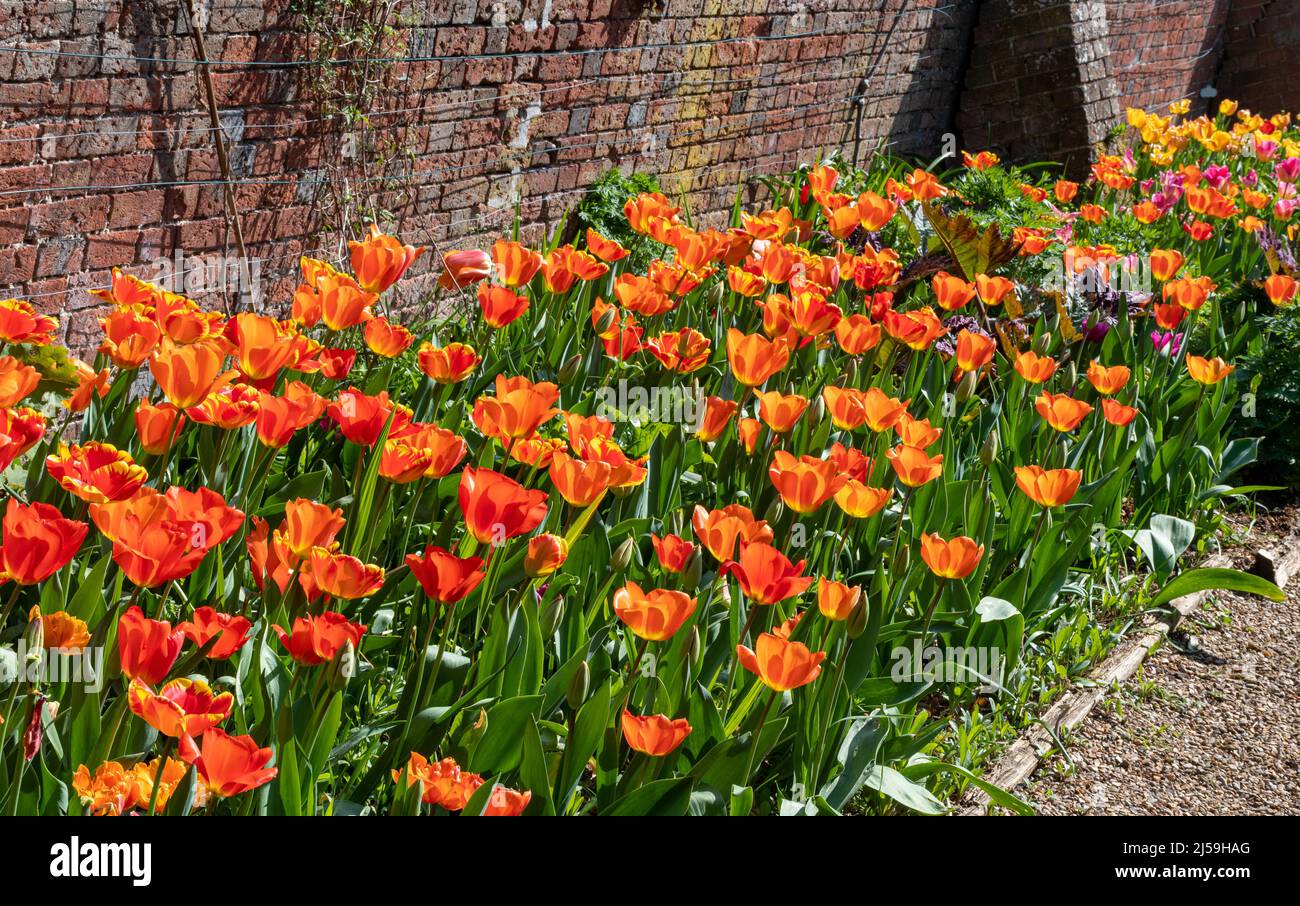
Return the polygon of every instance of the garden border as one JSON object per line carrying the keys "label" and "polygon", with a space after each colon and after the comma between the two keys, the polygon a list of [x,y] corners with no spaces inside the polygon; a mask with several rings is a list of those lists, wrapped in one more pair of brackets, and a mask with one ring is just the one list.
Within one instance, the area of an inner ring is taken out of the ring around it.
{"label": "garden border", "polygon": [[[1170,601],[1168,611],[1155,616],[1137,637],[1125,641],[1100,665],[1088,675],[1089,686],[1070,690],[1052,705],[1035,723],[1033,728],[1021,734],[1001,756],[993,768],[983,779],[1009,792],[1030,778],[1042,760],[1056,748],[1061,729],[1071,729],[1081,724],[1114,683],[1127,681],[1184,617],[1189,616],[1212,591],[1202,590]],[[1282,588],[1300,569],[1300,521],[1300,517],[1290,527],[1288,534],[1289,547],[1282,555],[1271,549],[1260,548],[1255,550],[1255,564],[1250,571],[1258,573],[1267,568],[1276,578],[1265,576]],[[983,790],[972,788],[962,797],[957,816],[984,816],[989,814],[990,798]],[[1234,562],[1225,554],[1219,552],[1199,565],[1203,568],[1233,567]]]}

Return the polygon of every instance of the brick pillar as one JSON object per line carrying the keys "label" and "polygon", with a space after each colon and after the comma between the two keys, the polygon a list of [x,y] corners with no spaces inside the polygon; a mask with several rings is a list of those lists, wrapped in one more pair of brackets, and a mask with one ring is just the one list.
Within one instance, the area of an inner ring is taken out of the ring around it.
{"label": "brick pillar", "polygon": [[1232,0],[1228,13],[1224,57],[1217,86],[1220,98],[1235,98],[1252,111],[1267,116],[1286,110],[1300,113],[1300,79],[1295,78],[1300,71],[1300,3],[1295,0]]}
{"label": "brick pillar", "polygon": [[1068,173],[1077,175],[1087,169],[1092,144],[1103,139],[1122,114],[1117,87],[1108,67],[1108,26],[1104,0],[981,0],[978,8],[970,61],[961,97],[958,126],[963,147],[972,150],[990,148],[1012,161],[1055,160],[1065,163]]}

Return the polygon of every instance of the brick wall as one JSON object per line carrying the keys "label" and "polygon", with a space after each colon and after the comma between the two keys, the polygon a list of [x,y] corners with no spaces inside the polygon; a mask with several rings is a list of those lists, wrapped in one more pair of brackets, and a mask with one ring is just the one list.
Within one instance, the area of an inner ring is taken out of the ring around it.
{"label": "brick wall", "polygon": [[[966,147],[992,146],[1014,157],[1069,157],[1078,164],[1127,102],[1149,106],[1179,98],[1218,76],[1225,92],[1237,83],[1260,109],[1295,106],[1298,80],[1279,76],[1296,52],[1296,0],[661,0],[401,0],[389,12],[390,35],[363,60],[323,69],[303,64],[317,51],[300,12],[309,0],[199,0],[246,246],[259,269],[265,307],[285,304],[302,251],[337,259],[342,241],[327,226],[372,209],[409,240],[443,249],[477,244],[510,226],[516,212],[531,239],[560,218],[607,167],[650,171],[704,219],[723,217],[746,176],[782,170],[836,148],[865,157],[876,146],[933,160],[947,131],[957,131]],[[187,23],[170,0],[0,0],[0,294],[30,299],[44,310],[63,313],[70,344],[85,348],[96,301],[84,290],[105,284],[111,266],[155,277],[159,258],[235,254],[202,79]],[[321,74],[376,85],[361,126],[321,99]],[[189,280],[184,290],[211,303],[207,287]],[[185,277],[208,277],[187,258]],[[395,153],[379,156],[366,148],[376,141]]]}

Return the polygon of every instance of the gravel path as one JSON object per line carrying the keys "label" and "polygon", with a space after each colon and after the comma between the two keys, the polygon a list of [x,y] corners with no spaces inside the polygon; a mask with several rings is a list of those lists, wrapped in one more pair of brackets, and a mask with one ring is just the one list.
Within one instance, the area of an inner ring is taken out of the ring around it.
{"label": "gravel path", "polygon": [[[1286,603],[1218,592],[1201,611],[1184,620],[1178,629],[1123,688],[1107,696],[1065,742],[1070,760],[1055,755],[1042,764],[1022,793],[1043,814],[1174,815],[1197,814],[1300,814],[1300,575],[1290,580]],[[1283,546],[1274,524],[1254,536],[1252,546]]]}

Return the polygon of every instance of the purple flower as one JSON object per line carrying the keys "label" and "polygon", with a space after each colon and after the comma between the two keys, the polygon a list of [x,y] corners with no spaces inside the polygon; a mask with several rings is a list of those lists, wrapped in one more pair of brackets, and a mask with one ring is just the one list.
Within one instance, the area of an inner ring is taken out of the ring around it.
{"label": "purple flower", "polygon": [[1294,183],[1300,176],[1300,158],[1294,157],[1290,157],[1275,164],[1275,174],[1278,181],[1289,183]]}
{"label": "purple flower", "polygon": [[1150,336],[1155,350],[1162,355],[1172,358],[1177,356],[1181,348],[1182,333],[1165,332],[1157,330],[1152,332]]}
{"label": "purple flower", "polygon": [[1217,164],[1209,167],[1204,170],[1203,175],[1205,179],[1214,189],[1219,190],[1230,178],[1230,171],[1225,165]]}

